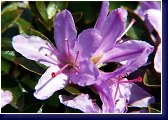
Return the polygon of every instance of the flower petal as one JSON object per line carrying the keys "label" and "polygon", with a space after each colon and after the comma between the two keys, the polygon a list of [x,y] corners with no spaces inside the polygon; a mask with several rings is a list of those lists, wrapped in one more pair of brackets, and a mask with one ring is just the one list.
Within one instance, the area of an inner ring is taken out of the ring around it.
{"label": "flower petal", "polygon": [[149,103],[154,103],[155,101],[154,97],[152,96],[143,89],[137,85],[132,83],[131,91],[131,95],[129,103],[131,106],[140,107],[147,107]]}
{"label": "flower petal", "polygon": [[156,52],[154,60],[154,67],[157,72],[161,73],[161,44],[159,44],[159,45]]}
{"label": "flower petal", "polygon": [[97,81],[97,78],[99,74],[99,70],[98,69],[93,63],[88,60],[85,60],[79,63],[79,69],[76,71],[71,71],[70,76],[70,80],[75,84],[77,84],[81,86],[85,86],[93,84]]}
{"label": "flower petal", "polygon": [[127,15],[127,11],[125,9],[119,8],[115,10],[114,10],[108,15],[103,28],[102,33],[102,37],[103,39],[101,44],[98,50],[96,51],[100,53],[99,54],[107,51],[112,48],[118,37],[120,37],[124,31],[126,26]]}
{"label": "flower petal", "polygon": [[141,55],[144,49],[149,48],[153,47],[152,46],[146,42],[142,41],[134,40],[129,40],[131,41],[127,41],[123,43],[117,44],[110,50],[108,52],[104,53],[102,57],[99,61],[98,63],[111,62],[119,62],[132,59],[136,57]]}
{"label": "flower petal", "polygon": [[144,15],[145,16],[145,20],[150,23],[153,27],[158,33],[160,38],[162,37],[162,31],[161,33],[162,28],[161,19],[162,21],[161,17],[162,19],[161,15],[161,11],[160,10],[150,9],[151,10],[147,10]]}
{"label": "flower petal", "polygon": [[81,60],[86,58],[89,59],[99,46],[100,42],[102,38],[99,31],[95,29],[89,29],[85,30],[81,33],[79,34],[77,43],[76,44],[76,48],[78,52],[79,50],[79,56],[81,57],[79,57]]}
{"label": "flower petal", "polygon": [[7,90],[5,90],[5,91],[1,89],[1,108],[10,103],[12,100],[13,99],[12,92],[11,92]]}
{"label": "flower petal", "polygon": [[160,10],[160,4],[156,1],[140,1],[140,5],[139,6],[135,11],[135,13],[139,14],[142,18],[142,20],[143,18],[144,20],[143,15],[146,10],[152,9],[156,9]]}
{"label": "flower petal", "polygon": [[98,105],[94,103],[93,102],[89,97],[89,95],[87,94],[80,94],[80,95],[74,98],[71,96],[69,96],[59,95],[60,102],[65,105],[73,108],[78,109],[84,112],[85,113],[99,113],[101,111]]}
{"label": "flower petal", "polygon": [[[56,51],[55,47],[45,40],[41,39],[42,38],[35,36],[22,35],[24,34],[20,35],[18,35],[13,37],[12,46],[13,44],[14,49],[28,59],[38,61],[38,62],[47,66],[50,66],[54,64],[57,64],[57,59],[55,55]],[[46,54],[51,56],[50,57],[46,56]],[[54,55],[53,53],[54,50]]]}
{"label": "flower petal", "polygon": [[109,11],[109,2],[105,1],[103,1],[102,4],[99,16],[94,27],[95,28],[99,30],[101,32],[103,28],[105,21]]}
{"label": "flower petal", "polygon": [[123,76],[123,77],[128,74],[131,73],[136,70],[140,67],[142,66],[147,62],[149,54],[153,52],[153,47],[151,46],[152,47],[148,47],[143,50],[141,54],[141,55],[138,56],[134,58],[127,61],[126,64],[120,67],[114,71],[113,72],[105,73],[101,72],[103,73],[99,76],[100,79],[104,79],[105,80],[111,78],[118,78],[119,76]]}
{"label": "flower petal", "polygon": [[77,36],[77,32],[75,28],[75,24],[73,18],[71,14],[68,10],[63,10],[63,11],[57,14],[54,21],[54,37],[57,48],[61,51],[63,51],[67,48],[67,44],[65,42],[67,39],[68,41],[70,49],[72,49],[74,47],[76,38]]}
{"label": "flower petal", "polygon": [[34,96],[38,99],[43,100],[48,98],[56,91],[62,89],[66,86],[68,82],[68,78],[65,74],[61,73],[56,76],[53,79],[52,74],[52,72],[56,72],[60,70],[59,69],[58,66],[51,66],[51,67],[47,69],[47,70],[42,76],[39,80],[38,84],[35,86],[35,90],[36,90],[34,94]]}

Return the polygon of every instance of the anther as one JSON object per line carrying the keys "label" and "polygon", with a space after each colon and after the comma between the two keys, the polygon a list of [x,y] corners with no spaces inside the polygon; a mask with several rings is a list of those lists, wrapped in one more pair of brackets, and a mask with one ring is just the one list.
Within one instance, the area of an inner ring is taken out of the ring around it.
{"label": "anther", "polygon": [[54,72],[51,73],[52,78],[56,77],[56,73]]}
{"label": "anther", "polygon": [[119,100],[118,98],[115,102],[115,104],[117,104]]}

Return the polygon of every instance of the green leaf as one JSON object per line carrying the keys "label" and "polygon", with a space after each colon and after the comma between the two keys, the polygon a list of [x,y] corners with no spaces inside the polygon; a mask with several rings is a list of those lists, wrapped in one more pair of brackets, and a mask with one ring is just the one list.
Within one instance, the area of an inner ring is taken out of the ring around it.
{"label": "green leaf", "polygon": [[63,10],[63,9],[67,8],[68,4],[68,2],[58,1],[52,1],[48,4],[47,9],[48,19],[51,19],[55,17],[55,14]]}
{"label": "green leaf", "polygon": [[138,2],[136,1],[110,1],[110,10],[112,10],[122,7],[128,7],[130,9],[135,10],[137,8]]}
{"label": "green leaf", "polygon": [[21,58],[17,58],[15,61],[15,63],[20,65],[24,68],[39,75],[41,75],[45,72],[45,68],[44,70],[40,65],[39,67],[39,64],[32,60],[29,60],[23,57],[19,57]]}
{"label": "green leaf", "polygon": [[11,11],[16,10],[22,8],[27,8],[28,4],[27,4],[23,2],[16,2],[12,3],[8,5],[3,8],[1,14],[2,14],[7,11]]}
{"label": "green leaf", "polygon": [[16,22],[16,23],[18,26],[27,27],[32,27],[31,23],[30,23],[25,20],[21,18],[19,18]]}
{"label": "green leaf", "polygon": [[11,64],[7,61],[3,59],[1,59],[1,71],[5,73],[3,74],[8,74],[11,68]]}
{"label": "green leaf", "polygon": [[48,99],[47,100],[45,103],[47,105],[53,107],[58,107],[59,105],[59,97],[58,99],[59,94],[56,92]]}
{"label": "green leaf", "polygon": [[2,58],[3,58],[10,61],[14,61],[16,59],[15,52],[13,51],[1,51],[1,54]]}
{"label": "green leaf", "polygon": [[21,34],[33,35],[41,37],[42,39],[50,41],[47,37],[40,32],[31,28],[32,27],[23,27],[19,26],[20,35]]}
{"label": "green leaf", "polygon": [[30,77],[32,76],[27,75],[23,77],[20,81],[26,85],[33,90],[34,90],[35,87],[37,83],[38,82],[33,79],[35,78]]}
{"label": "green leaf", "polygon": [[20,100],[19,104],[18,101],[23,94],[22,89],[18,81],[15,79],[7,75],[3,75],[2,78],[1,82],[2,88],[3,90],[7,90],[11,91],[13,96],[13,101],[12,99],[11,105],[20,110],[23,108],[23,104],[20,104],[22,100]]}
{"label": "green leaf", "polygon": [[156,78],[153,73],[149,70],[147,69],[143,79],[144,79],[144,83],[146,86],[153,87],[161,87],[161,85],[160,80],[156,79]]}
{"label": "green leaf", "polygon": [[13,50],[12,43],[11,39],[9,38],[1,38],[1,50],[4,51],[9,51]]}
{"label": "green leaf", "polygon": [[21,10],[15,10],[11,11],[6,11],[2,14],[1,15],[1,31],[2,33],[10,27],[11,27],[14,22],[20,17],[23,11]]}
{"label": "green leaf", "polygon": [[45,3],[42,1],[36,1],[36,5],[39,12],[42,17],[47,24],[48,18],[47,11]]}
{"label": "green leaf", "polygon": [[148,105],[148,109],[150,113],[160,113],[161,111],[160,112],[161,108],[161,105],[158,103],[152,103]]}
{"label": "green leaf", "polygon": [[73,95],[78,95],[82,93],[77,89],[73,87],[66,85],[68,86],[64,87],[65,90]]}

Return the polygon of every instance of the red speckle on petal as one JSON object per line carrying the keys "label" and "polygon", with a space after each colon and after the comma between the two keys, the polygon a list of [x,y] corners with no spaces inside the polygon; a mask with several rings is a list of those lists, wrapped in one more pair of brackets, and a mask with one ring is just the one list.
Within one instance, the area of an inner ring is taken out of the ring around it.
{"label": "red speckle on petal", "polygon": [[54,72],[51,73],[52,78],[56,77],[56,73]]}

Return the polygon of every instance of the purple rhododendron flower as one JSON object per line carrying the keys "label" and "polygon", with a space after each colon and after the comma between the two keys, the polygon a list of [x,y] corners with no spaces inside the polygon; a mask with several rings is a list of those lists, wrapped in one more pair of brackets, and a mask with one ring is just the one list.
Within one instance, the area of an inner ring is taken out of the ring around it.
{"label": "purple rhododendron flower", "polygon": [[7,90],[2,90],[1,88],[1,108],[10,103],[12,100],[13,99],[12,92],[11,92]]}
{"label": "purple rhododendron flower", "polygon": [[[109,3],[107,2],[103,2],[102,5],[100,12],[100,14],[97,20],[94,28],[100,31],[100,32],[102,36],[101,42],[95,53],[93,55],[91,59],[92,61],[98,65],[103,63],[110,62],[120,62],[135,58],[135,57],[140,55],[146,50],[144,49],[149,49],[151,52],[153,49],[153,47],[149,44],[143,41],[137,40],[122,41],[122,36],[126,33],[133,24],[135,22],[134,18],[127,28],[126,29],[127,18],[127,14],[128,14],[126,10],[121,8],[114,10],[108,14],[109,10]],[[146,56],[150,55],[148,54],[148,52]],[[141,59],[146,59],[145,57]]]}
{"label": "purple rhododendron flower", "polygon": [[[143,78],[139,77],[133,80],[128,80],[124,78],[127,74],[131,73],[140,67],[144,65],[147,61],[149,54],[153,52],[153,47],[149,44],[145,42],[141,41],[134,40],[123,42],[120,41],[121,38],[127,31],[131,26],[130,24],[126,30],[125,29],[126,20],[127,15],[127,11],[120,8],[113,11],[108,15],[108,10],[109,2],[103,2],[100,14],[96,23],[95,28],[101,32],[102,38],[100,45],[94,54],[91,59],[96,64],[113,61],[114,62],[121,62],[126,60],[125,64],[114,71],[109,73],[100,72],[102,73],[98,76],[99,81],[94,84],[94,86],[100,97],[103,103],[101,111],[97,106],[95,111],[99,112],[108,113],[119,113],[126,112],[128,104],[135,106],[147,107],[148,103],[154,102],[154,98],[141,88],[131,82],[141,82]],[[93,106],[94,102],[88,102],[91,100],[87,97],[86,101],[81,103],[86,103],[78,106],[77,99],[79,102],[82,96],[77,96],[75,100],[64,96],[59,96],[61,103],[74,108],[79,109],[84,112],[88,112],[93,111]],[[83,94],[82,97],[86,97]],[[85,110],[89,107],[90,109]]]}
{"label": "purple rhododendron flower", "polygon": [[39,99],[46,99],[51,96],[54,92],[63,88],[67,85],[69,80],[74,83],[83,86],[90,85],[96,82],[97,78],[99,74],[98,68],[90,61],[90,58],[95,51],[98,46],[102,36],[98,33],[100,32],[95,29],[90,29],[84,30],[77,38],[77,33],[72,15],[68,10],[63,10],[62,12],[57,14],[54,21],[54,36],[56,47],[47,41],[40,38],[36,36],[20,35],[15,36],[12,43],[15,50],[20,53],[25,57],[30,60],[34,60],[49,67],[46,71],[41,77],[38,83],[35,87],[36,91],[35,90],[34,96]]}

